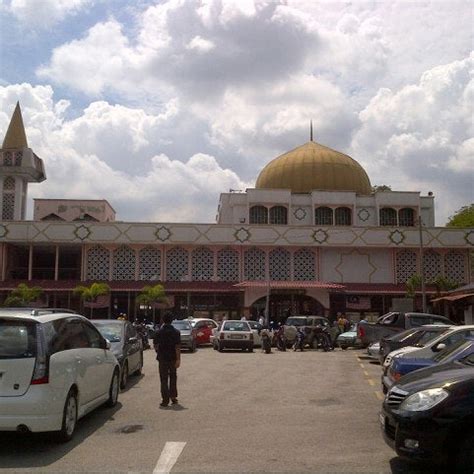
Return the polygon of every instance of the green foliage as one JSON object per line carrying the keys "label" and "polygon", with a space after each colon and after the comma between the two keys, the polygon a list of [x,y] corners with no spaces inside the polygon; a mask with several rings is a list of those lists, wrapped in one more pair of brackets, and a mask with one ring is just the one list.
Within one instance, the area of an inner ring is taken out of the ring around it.
{"label": "green foliage", "polygon": [[387,185],[376,185],[372,186],[372,191],[373,193],[383,191],[392,191],[391,186]]}
{"label": "green foliage", "polygon": [[105,283],[93,283],[90,287],[82,286],[78,286],[74,288],[73,292],[81,297],[85,301],[91,302],[95,302],[98,296],[100,296],[108,294],[110,290],[110,286]]}
{"label": "green foliage", "polygon": [[470,204],[471,205],[461,207],[455,214],[450,217],[446,226],[449,227],[454,227],[467,228],[474,227],[474,203]]}
{"label": "green foliage", "polygon": [[416,290],[420,288],[421,286],[421,282],[422,280],[420,275],[416,274],[414,274],[407,280],[406,285],[406,296],[412,299],[415,295]]}
{"label": "green foliage", "polygon": [[12,290],[10,294],[6,299],[4,303],[5,306],[13,307],[18,306],[27,306],[40,297],[43,292],[42,288],[36,287],[30,287],[24,283],[20,283],[16,289]]}
{"label": "green foliage", "polygon": [[152,307],[153,317],[153,322],[155,322],[155,308],[154,304],[167,301],[164,288],[161,284],[157,284],[153,286],[148,285],[144,287],[141,291],[141,293],[137,296],[136,301],[138,304],[143,305],[147,307]]}
{"label": "green foliage", "polygon": [[428,282],[430,284],[435,286],[438,294],[442,292],[446,292],[454,289],[458,287],[459,285],[458,283],[448,278],[441,275],[438,275],[436,278]]}

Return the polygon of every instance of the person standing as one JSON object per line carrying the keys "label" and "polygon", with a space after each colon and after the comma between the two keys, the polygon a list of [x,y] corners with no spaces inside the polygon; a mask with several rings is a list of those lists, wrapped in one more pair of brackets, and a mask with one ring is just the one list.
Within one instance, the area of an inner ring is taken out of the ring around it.
{"label": "person standing", "polygon": [[164,315],[163,320],[163,324],[154,336],[154,346],[157,353],[157,358],[159,365],[159,369],[162,401],[160,407],[167,407],[171,399],[173,405],[178,404],[177,381],[177,370],[180,366],[181,352],[181,347],[180,332],[171,325],[173,318],[170,313]]}

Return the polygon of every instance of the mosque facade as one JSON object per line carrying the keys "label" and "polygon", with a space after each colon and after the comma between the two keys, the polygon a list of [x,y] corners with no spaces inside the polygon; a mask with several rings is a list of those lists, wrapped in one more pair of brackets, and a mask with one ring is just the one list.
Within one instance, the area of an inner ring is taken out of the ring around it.
{"label": "mosque facade", "polygon": [[[95,315],[111,318],[125,312],[130,318],[143,317],[145,309],[136,304],[136,297],[145,285],[163,284],[168,298],[168,308],[179,316],[239,318],[243,315],[255,317],[263,312],[269,294],[271,319],[278,320],[289,314],[323,314],[328,316],[344,311],[355,318],[361,314],[376,316],[390,310],[398,299],[405,297],[407,279],[423,271],[427,283],[441,276],[462,285],[470,284],[470,254],[474,246],[474,229],[435,227],[434,195],[373,189],[368,176],[358,161],[312,140],[270,161],[259,174],[255,188],[221,194],[215,223],[125,222],[116,220],[115,209],[105,200],[34,199],[33,220],[25,220],[28,183],[39,183],[47,179],[43,162],[28,146],[20,109],[17,105],[0,151],[0,301],[21,283],[43,288],[42,303],[49,306],[85,310],[73,290],[76,286],[101,281],[110,285],[111,293],[96,304]],[[427,285],[428,300],[436,295],[436,288]],[[415,299],[415,309],[422,309],[419,290]]]}

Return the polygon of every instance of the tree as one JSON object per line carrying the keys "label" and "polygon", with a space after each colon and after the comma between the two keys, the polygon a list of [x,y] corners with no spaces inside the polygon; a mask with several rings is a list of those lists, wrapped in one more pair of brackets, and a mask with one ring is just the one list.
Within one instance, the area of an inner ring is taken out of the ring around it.
{"label": "tree", "polygon": [[[81,297],[82,300],[93,303],[96,302],[99,296],[107,295],[110,291],[110,287],[105,283],[92,283],[90,287],[82,286],[80,285],[74,288],[73,292]],[[93,308],[91,305],[91,309],[90,316],[92,320]]]}
{"label": "tree", "polygon": [[137,296],[136,300],[138,304],[153,308],[152,309],[153,324],[155,321],[155,304],[158,303],[167,301],[164,288],[161,284],[157,284],[153,286],[148,285],[144,287],[141,291],[141,293]]}
{"label": "tree", "polygon": [[459,210],[454,213],[454,215],[450,216],[448,221],[446,225],[448,227],[458,227],[465,228],[474,227],[474,203],[470,204],[471,205],[461,207]]}
{"label": "tree", "polygon": [[9,296],[5,300],[4,305],[9,307],[20,306],[22,307],[27,306],[38,299],[44,291],[38,287],[30,287],[24,283],[20,283],[16,289],[12,290]]}
{"label": "tree", "polygon": [[381,191],[392,191],[391,186],[387,185],[376,185],[372,186],[372,191],[373,193]]}
{"label": "tree", "polygon": [[413,274],[410,278],[409,277],[406,283],[406,296],[409,298],[414,298],[417,288],[418,290],[421,286],[421,276],[417,274]]}
{"label": "tree", "polygon": [[430,281],[428,283],[435,286],[437,294],[438,296],[442,292],[446,292],[454,289],[458,287],[459,285],[458,283],[452,280],[447,277],[440,275],[437,276],[437,277]]}

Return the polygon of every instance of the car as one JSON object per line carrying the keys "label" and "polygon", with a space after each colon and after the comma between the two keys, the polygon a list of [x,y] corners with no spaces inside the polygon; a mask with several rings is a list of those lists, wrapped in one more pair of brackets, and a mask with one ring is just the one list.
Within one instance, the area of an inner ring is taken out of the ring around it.
{"label": "car", "polygon": [[401,457],[412,461],[445,463],[444,472],[474,472],[474,355],[471,355],[461,360],[422,369],[404,376],[393,386],[385,397],[379,418],[383,437],[386,443]]}
{"label": "car", "polygon": [[378,360],[380,356],[380,342],[374,342],[370,344],[369,345],[366,351],[368,356],[373,359],[374,359]]}
{"label": "car", "polygon": [[459,360],[474,353],[474,338],[469,338],[464,340],[460,340],[437,353],[434,353],[432,357],[428,358],[395,358],[388,371],[386,376],[382,377],[382,383],[384,386],[384,393],[399,380],[403,376],[411,372],[434,365],[446,363],[455,360]]}
{"label": "car", "polygon": [[218,324],[214,320],[205,318],[194,318],[188,320],[196,332],[196,341],[198,346],[200,345],[207,344],[211,343],[212,330],[217,328]]}
{"label": "car", "polygon": [[349,331],[342,333],[337,336],[336,343],[342,350],[346,350],[349,347],[357,347],[360,345],[360,341],[357,336],[357,322],[350,327]]}
{"label": "car", "polygon": [[111,407],[115,406],[118,401],[120,368],[118,361],[110,349],[111,345],[88,319],[80,315],[71,313],[44,313],[37,316],[19,311],[0,312],[0,431],[35,432],[56,432],[58,440],[65,442],[72,439],[79,419],[104,403]]}
{"label": "car", "polygon": [[92,324],[97,328],[104,338],[110,342],[112,351],[120,364],[120,386],[123,390],[126,386],[130,374],[141,375],[143,366],[143,346],[141,340],[135,328],[130,322],[122,320],[91,320]]}
{"label": "car", "polygon": [[308,344],[312,346],[315,339],[315,330],[316,326],[320,326],[328,330],[331,338],[331,343],[334,344],[339,333],[338,329],[335,327],[331,327],[328,319],[322,316],[309,315],[311,316],[292,316],[288,317],[284,325],[284,333],[288,346],[293,345],[296,339],[297,328],[302,328],[305,333],[305,337],[304,344]]}
{"label": "car", "polygon": [[189,320],[186,319],[182,320],[173,320],[172,324],[174,328],[180,331],[181,341],[181,347],[187,349],[191,352],[195,352],[197,347],[196,330],[192,326]]}
{"label": "car", "polygon": [[249,325],[253,333],[254,343],[254,347],[258,347],[262,346],[262,342],[260,334],[263,327],[261,324],[256,321],[252,320],[248,320],[247,322]]}
{"label": "car", "polygon": [[221,322],[218,327],[214,332],[213,345],[214,349],[221,352],[225,349],[235,349],[248,350],[249,352],[253,352],[254,342],[254,336],[251,327],[247,321],[235,320],[227,320]]}
{"label": "car", "polygon": [[447,331],[451,326],[444,324],[425,325],[417,328],[412,328],[391,336],[383,337],[380,342],[380,362],[382,365],[387,355],[395,350],[408,346],[422,347],[429,341]]}

